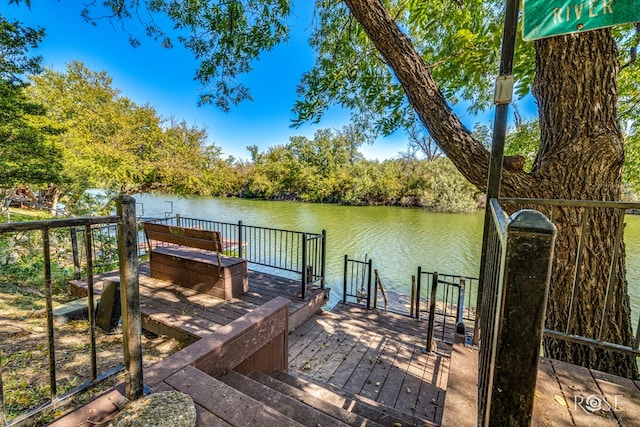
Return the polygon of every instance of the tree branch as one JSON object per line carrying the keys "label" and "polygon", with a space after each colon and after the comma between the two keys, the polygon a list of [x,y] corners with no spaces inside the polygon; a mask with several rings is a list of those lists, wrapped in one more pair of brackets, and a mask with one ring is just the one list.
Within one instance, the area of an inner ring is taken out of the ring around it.
{"label": "tree branch", "polygon": [[[397,26],[380,0],[345,0],[354,17],[358,20],[389,65],[402,85],[409,100],[423,123],[441,148],[465,177],[478,188],[484,189],[486,184],[489,153],[461,122],[448,105],[432,76],[429,67],[417,52],[408,38]],[[511,194],[523,186],[530,177],[524,171],[505,171],[504,180],[509,183],[504,188]]]}

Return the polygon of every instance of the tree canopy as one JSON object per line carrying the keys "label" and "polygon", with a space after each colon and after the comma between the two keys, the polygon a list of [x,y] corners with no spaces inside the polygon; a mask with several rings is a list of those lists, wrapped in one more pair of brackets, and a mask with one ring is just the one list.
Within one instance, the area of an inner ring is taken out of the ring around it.
{"label": "tree canopy", "polygon": [[66,195],[76,201],[88,188],[101,188],[128,193],[165,189],[180,194],[196,194],[207,192],[217,163],[222,162],[220,149],[212,144],[207,144],[207,134],[205,130],[172,118],[164,119],[150,105],[138,105],[120,93],[112,84],[112,80],[106,72],[91,71],[80,62],[71,61],[65,73],[47,69],[39,75],[31,77],[32,83],[27,92],[29,99],[46,107],[48,113],[42,119],[45,125],[61,128],[65,131],[50,138],[66,159],[61,169],[67,179],[66,185],[57,185],[59,196]]}
{"label": "tree canopy", "polygon": [[54,132],[54,129],[35,125],[34,120],[45,113],[43,106],[30,101],[25,94],[28,83],[25,77],[41,72],[41,57],[28,57],[28,50],[37,46],[44,36],[44,30],[27,28],[16,22],[10,22],[0,15],[0,158],[2,158],[3,171],[0,175],[0,188],[6,189],[27,184],[34,185],[42,185],[61,182],[61,154],[57,148],[46,141],[45,136]]}

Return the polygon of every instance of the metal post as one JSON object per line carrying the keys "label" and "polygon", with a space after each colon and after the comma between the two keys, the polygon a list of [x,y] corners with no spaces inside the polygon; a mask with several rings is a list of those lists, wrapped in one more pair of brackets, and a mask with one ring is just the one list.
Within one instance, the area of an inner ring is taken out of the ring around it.
{"label": "metal post", "polygon": [[[425,351],[426,353],[430,353],[432,348],[435,319],[436,302],[437,296],[438,275],[437,271],[433,273],[430,301],[429,315],[428,322],[428,332]],[[443,324],[443,331],[446,326],[446,318]]]}
{"label": "metal post", "polygon": [[416,290],[416,278],[413,274],[412,277],[411,293],[410,304],[410,317],[414,317],[415,300]]}
{"label": "metal post", "polygon": [[367,289],[367,309],[371,309],[371,305],[372,277],[372,259],[369,259],[368,264],[368,275],[367,282],[368,280]]}
{"label": "metal post", "polygon": [[131,196],[122,195],[118,198],[117,213],[120,218],[118,225],[118,245],[119,257],[121,290],[121,306],[123,326],[124,358],[127,375],[125,379],[125,388],[127,400],[135,400],[142,397],[144,389],[143,377],[141,333],[142,328],[140,306],[138,263],[137,251],[138,243],[138,238],[135,208],[135,201]]}
{"label": "metal post", "polygon": [[538,367],[540,346],[542,338],[552,261],[556,227],[540,212],[532,210],[521,210],[512,216],[507,227],[507,240],[504,261],[503,290],[499,298],[502,302],[495,315],[497,321],[494,328],[497,332],[493,345],[494,351],[491,357],[488,384],[489,395],[484,406],[484,411],[479,414],[482,426],[530,425],[532,413]]}
{"label": "metal post", "polygon": [[302,281],[301,279],[302,287],[302,299],[306,299],[307,276],[307,234],[302,232]]}
{"label": "metal post", "polygon": [[88,223],[85,228],[85,246],[87,249],[87,283],[88,295],[87,304],[89,324],[90,341],[91,363],[92,381],[97,378],[96,340],[95,333],[95,328],[96,324],[95,319],[95,311],[93,267],[93,247],[91,226]]}
{"label": "metal post", "polygon": [[378,288],[379,280],[378,273],[377,269],[374,271],[375,275],[374,283],[373,302],[373,307],[374,309],[377,308],[377,302]]}
{"label": "metal post", "polygon": [[47,318],[48,348],[50,394],[52,401],[57,394],[56,368],[55,355],[55,344],[54,335],[53,312],[52,288],[51,271],[50,248],[50,237],[48,228],[42,228],[43,244],[45,298]]}
{"label": "metal post", "polygon": [[343,294],[343,304],[346,304],[347,296],[347,290],[348,270],[348,256],[346,253],[344,256],[344,267]]}
{"label": "metal post", "polygon": [[[501,58],[498,78],[496,82],[496,92],[494,101],[496,105],[492,143],[487,183],[485,217],[484,222],[480,270],[477,297],[476,312],[481,313],[487,252],[490,224],[492,217],[489,201],[494,198],[499,198],[504,152],[504,145],[507,126],[509,106],[513,89],[513,64],[517,31],[519,4],[519,0],[506,0],[506,6],[502,42]],[[476,325],[473,329],[477,329],[478,316],[476,316]]]}
{"label": "metal post", "polygon": [[421,266],[418,266],[417,277],[416,297],[415,300],[415,316],[416,320],[419,320],[420,307],[421,291],[422,270]]}
{"label": "metal post", "polygon": [[238,240],[238,256],[239,258],[243,258],[243,229],[242,220],[238,221],[238,234],[237,232]]}
{"label": "metal post", "polygon": [[326,230],[322,229],[322,241],[321,248],[322,252],[321,257],[321,277],[322,275],[321,282],[321,289],[325,289],[326,279],[326,249],[327,245],[326,241],[327,235]]}
{"label": "metal post", "polygon": [[176,222],[176,226],[180,227],[181,225],[181,219],[180,214],[177,213],[175,217]]}
{"label": "metal post", "polygon": [[70,227],[70,232],[72,249],[72,253],[74,269],[74,276],[76,280],[79,280],[81,277],[79,253],[77,237],[77,232],[76,227]]}
{"label": "metal post", "polygon": [[464,313],[465,286],[465,279],[461,278],[458,290],[459,292],[457,310],[457,314],[456,333],[461,334],[465,334]]}

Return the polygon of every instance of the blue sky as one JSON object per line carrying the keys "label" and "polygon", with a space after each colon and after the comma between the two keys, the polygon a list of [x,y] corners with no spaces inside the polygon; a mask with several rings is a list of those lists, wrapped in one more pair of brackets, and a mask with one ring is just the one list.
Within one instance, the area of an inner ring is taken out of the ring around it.
{"label": "blue sky", "polygon": [[[290,136],[303,135],[312,138],[315,131],[321,128],[340,128],[349,123],[349,113],[337,108],[330,110],[319,124],[290,128],[293,115],[291,109],[296,99],[295,89],[303,72],[310,69],[313,63],[313,52],[307,43],[311,30],[313,1],[296,1],[291,20],[292,35],[289,42],[264,55],[251,73],[242,79],[250,89],[254,100],[244,102],[227,113],[221,111],[214,106],[197,107],[200,85],[194,78],[197,65],[190,52],[177,45],[172,49],[164,49],[156,42],[144,35],[142,28],[130,22],[127,29],[140,39],[142,45],[136,48],[130,47],[126,33],[105,20],[93,26],[83,21],[80,16],[82,2],[41,0],[32,1],[31,10],[22,2],[21,6],[10,5],[4,0],[1,13],[10,20],[16,19],[30,26],[44,26],[47,34],[39,49],[33,52],[43,56],[43,66],[64,72],[67,63],[77,59],[93,71],[105,71],[113,80],[113,85],[125,96],[140,104],[150,104],[164,117],[173,117],[207,129],[209,141],[222,148],[223,154],[245,159],[249,157],[246,146],[257,145],[261,151],[272,145],[288,143]],[[361,150],[367,158],[380,160],[393,157],[406,148],[406,137],[400,132],[381,139]],[[462,113],[462,120],[470,129],[478,119]]]}

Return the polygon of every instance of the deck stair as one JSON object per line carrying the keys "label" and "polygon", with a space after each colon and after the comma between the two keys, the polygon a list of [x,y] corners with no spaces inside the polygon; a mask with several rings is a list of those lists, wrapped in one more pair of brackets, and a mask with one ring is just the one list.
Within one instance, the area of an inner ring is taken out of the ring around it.
{"label": "deck stair", "polygon": [[309,378],[304,378],[277,371],[270,376],[257,372],[250,372],[245,375],[231,371],[218,376],[219,380],[241,392],[279,412],[283,415],[306,426],[367,426],[371,427],[392,426],[436,426],[434,424],[360,396],[346,392],[328,384],[320,384]]}

